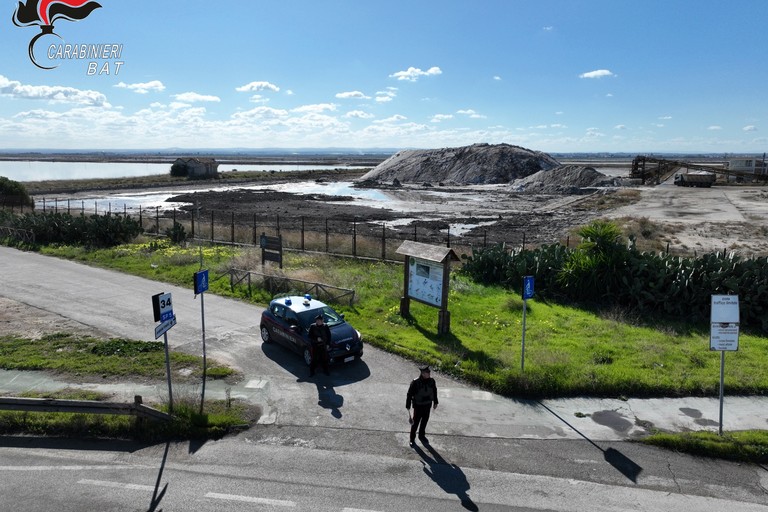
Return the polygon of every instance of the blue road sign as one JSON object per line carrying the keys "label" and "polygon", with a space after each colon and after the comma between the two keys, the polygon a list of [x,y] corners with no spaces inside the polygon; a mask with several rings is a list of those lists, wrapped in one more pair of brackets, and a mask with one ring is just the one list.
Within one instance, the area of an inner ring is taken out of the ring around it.
{"label": "blue road sign", "polygon": [[194,274],[194,291],[195,295],[202,293],[208,290],[208,269],[199,271]]}
{"label": "blue road sign", "polygon": [[534,276],[525,276],[523,286],[523,299],[528,299],[534,296]]}

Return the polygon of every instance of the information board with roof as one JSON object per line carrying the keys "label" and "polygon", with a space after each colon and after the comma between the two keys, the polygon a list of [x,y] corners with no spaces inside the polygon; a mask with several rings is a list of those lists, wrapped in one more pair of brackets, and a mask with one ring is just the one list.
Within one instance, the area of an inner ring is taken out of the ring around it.
{"label": "information board with roof", "polygon": [[447,308],[449,284],[450,265],[452,261],[459,261],[458,255],[449,247],[436,246],[413,241],[406,241],[401,244],[396,253],[404,256],[404,293],[401,299],[400,314],[405,317],[410,316],[410,299],[441,309],[438,316],[438,334],[450,332],[450,314]]}

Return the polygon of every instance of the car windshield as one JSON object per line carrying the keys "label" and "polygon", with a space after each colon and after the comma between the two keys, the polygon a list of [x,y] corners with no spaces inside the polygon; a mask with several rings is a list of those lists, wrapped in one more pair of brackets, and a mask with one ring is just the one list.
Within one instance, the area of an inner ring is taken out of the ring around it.
{"label": "car windshield", "polygon": [[343,323],[344,321],[340,314],[328,306],[324,306],[325,307],[300,312],[298,316],[300,324],[304,329],[308,329],[314,322],[317,315],[322,315],[325,323],[330,327]]}

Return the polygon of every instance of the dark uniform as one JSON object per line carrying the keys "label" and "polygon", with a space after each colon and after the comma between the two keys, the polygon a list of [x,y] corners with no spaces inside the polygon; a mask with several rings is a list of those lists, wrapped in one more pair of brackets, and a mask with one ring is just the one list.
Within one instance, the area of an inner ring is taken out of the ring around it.
{"label": "dark uniform", "polygon": [[[328,349],[331,342],[331,335],[330,328],[322,322],[322,316],[316,317],[316,322],[310,326],[308,335],[312,346],[312,357],[310,365],[310,376],[313,376],[318,365],[321,365],[326,375],[329,375],[328,362]],[[319,324],[317,320],[321,320]]]}
{"label": "dark uniform", "polygon": [[406,409],[410,410],[412,404],[414,409],[410,434],[410,442],[414,444],[417,430],[419,434],[419,439],[423,442],[428,442],[425,434],[426,426],[430,416],[430,409],[437,408],[438,402],[438,395],[435,381],[430,375],[430,371],[429,367],[422,367],[420,376],[412,381],[407,392],[406,403]]}

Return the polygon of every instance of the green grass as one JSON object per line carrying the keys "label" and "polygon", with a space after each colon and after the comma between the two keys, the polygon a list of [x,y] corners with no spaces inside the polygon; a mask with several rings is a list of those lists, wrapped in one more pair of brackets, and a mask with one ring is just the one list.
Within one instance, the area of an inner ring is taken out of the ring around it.
{"label": "green grass", "polygon": [[[7,370],[33,370],[50,371],[72,375],[78,377],[98,377],[102,378],[127,377],[137,377],[161,380],[165,378],[165,355],[163,343],[118,339],[103,340],[89,337],[77,336],[67,333],[55,333],[36,340],[6,336],[0,338],[0,368]],[[202,357],[171,351],[169,355],[173,380],[202,378]],[[210,360],[207,370],[207,377],[227,378],[234,375],[235,371]]]}
{"label": "green grass", "polygon": [[[237,400],[207,400],[202,415],[199,409],[199,400],[195,397],[179,397],[174,403],[173,421],[165,422],[141,421],[131,416],[88,414],[76,413],[23,412],[0,411],[0,435],[41,435],[54,437],[132,439],[153,442],[175,439],[210,438],[219,438],[231,431],[251,424],[257,420],[260,412],[257,408]],[[59,391],[42,393],[28,392],[19,395],[25,398],[41,398],[71,400],[109,401],[109,397],[101,392],[67,388]],[[159,408],[167,413],[168,407],[166,403]]]}
{"label": "green grass", "polygon": [[643,443],[697,456],[760,464],[768,464],[768,431],[756,431],[724,432],[722,436],[712,432],[657,433],[643,439]]}

